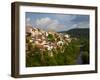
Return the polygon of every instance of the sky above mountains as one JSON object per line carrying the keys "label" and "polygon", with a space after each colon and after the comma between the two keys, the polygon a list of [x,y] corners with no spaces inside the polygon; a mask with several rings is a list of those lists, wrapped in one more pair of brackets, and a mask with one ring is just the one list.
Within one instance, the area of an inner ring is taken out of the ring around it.
{"label": "sky above mountains", "polygon": [[59,31],[65,31],[75,28],[89,28],[89,21],[90,23],[89,15],[83,15],[69,14],[62,14],[48,13],[40,13],[26,12],[25,17],[26,21],[26,25],[31,25],[31,26],[45,30],[53,30],[58,32]]}

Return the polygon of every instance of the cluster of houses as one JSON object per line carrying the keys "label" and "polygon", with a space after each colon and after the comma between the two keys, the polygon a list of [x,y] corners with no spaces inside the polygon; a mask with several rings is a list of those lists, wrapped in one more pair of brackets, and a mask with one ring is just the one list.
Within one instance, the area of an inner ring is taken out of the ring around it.
{"label": "cluster of houses", "polygon": [[[71,41],[71,39],[69,35],[67,34],[63,35],[65,34],[54,32],[56,31],[47,31],[37,28],[34,27],[34,28],[30,26],[27,26],[26,29],[26,39],[30,39],[28,41],[30,42],[27,43],[26,41],[26,50],[28,50],[28,43],[31,43],[41,50],[45,50],[45,49],[49,51],[52,51],[52,49],[57,49],[59,46],[59,48],[63,48],[63,45],[66,44],[68,45]],[[50,56],[53,56],[53,53],[50,53]]]}

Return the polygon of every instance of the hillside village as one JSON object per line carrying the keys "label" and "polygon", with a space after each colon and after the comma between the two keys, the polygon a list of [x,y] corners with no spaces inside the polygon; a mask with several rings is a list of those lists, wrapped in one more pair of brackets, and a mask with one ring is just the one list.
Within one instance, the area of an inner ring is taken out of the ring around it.
{"label": "hillside village", "polygon": [[[46,49],[46,50],[51,51],[53,49],[57,49],[58,48],[62,50],[63,51],[63,49],[62,49],[64,44],[68,45],[71,41],[70,35],[66,34],[66,35],[61,34],[63,33],[59,33],[52,31],[45,31],[38,28],[34,28],[30,26],[27,26],[26,29],[26,49],[28,52],[28,43],[33,43],[31,44],[38,48],[42,51]],[[50,57],[51,56],[53,56],[53,53],[50,54],[49,52]]]}
{"label": "hillside village", "polygon": [[71,37],[70,36],[70,35],[66,33],[67,34],[63,33],[65,34],[51,30],[45,31],[47,30],[40,29],[36,27],[28,26],[26,26],[26,67],[41,66],[46,66],[61,65],[65,65],[78,64],[77,61],[78,57],[80,53],[80,47],[78,47],[80,44],[79,40],[77,38]]}

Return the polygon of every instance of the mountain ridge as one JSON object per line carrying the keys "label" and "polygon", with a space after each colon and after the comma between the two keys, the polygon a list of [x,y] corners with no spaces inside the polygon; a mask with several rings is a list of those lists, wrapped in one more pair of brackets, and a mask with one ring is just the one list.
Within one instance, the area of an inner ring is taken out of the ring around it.
{"label": "mountain ridge", "polygon": [[70,37],[83,38],[89,39],[89,28],[73,28],[75,29],[71,29],[67,31],[62,31],[58,33],[62,33],[66,34],[66,33],[70,35],[72,36]]}

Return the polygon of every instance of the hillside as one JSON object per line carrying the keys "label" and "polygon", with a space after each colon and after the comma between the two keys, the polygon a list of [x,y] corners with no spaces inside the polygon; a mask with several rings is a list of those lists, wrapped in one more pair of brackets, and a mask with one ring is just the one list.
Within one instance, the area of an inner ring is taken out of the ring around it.
{"label": "hillside", "polygon": [[80,48],[76,46],[78,45],[79,45],[79,44],[78,40],[75,40],[69,37],[71,36],[67,34],[62,34],[52,31],[45,31],[38,28],[32,28],[31,26],[27,26],[26,29],[26,67],[41,66],[49,66],[62,65],[66,65],[79,64],[77,63],[76,62],[77,58],[79,54]]}
{"label": "hillside", "polygon": [[89,39],[89,28],[74,28],[76,29],[72,29],[67,31],[62,31],[59,33],[64,33],[65,34],[66,33],[70,35],[71,37],[82,38],[80,39],[86,38],[84,39]]}

